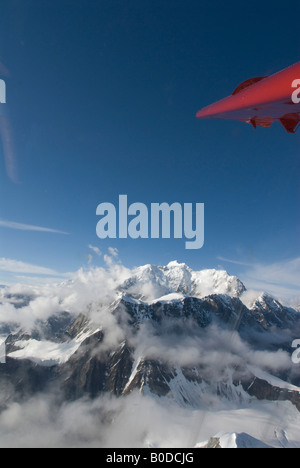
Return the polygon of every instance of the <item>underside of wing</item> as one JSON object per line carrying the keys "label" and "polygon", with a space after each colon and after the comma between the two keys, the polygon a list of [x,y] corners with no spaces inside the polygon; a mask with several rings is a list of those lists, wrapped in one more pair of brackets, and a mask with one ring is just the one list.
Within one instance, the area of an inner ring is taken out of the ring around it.
{"label": "underside of wing", "polygon": [[251,123],[255,129],[259,126],[262,127],[266,128],[270,128],[274,121],[272,118],[267,118],[269,117],[263,118],[259,117],[255,117],[247,121],[247,123]]}
{"label": "underside of wing", "polygon": [[259,126],[261,127],[268,128],[276,121],[279,121],[283,126],[288,133],[292,133],[294,134],[299,126],[300,122],[300,118],[299,114],[287,114],[282,117],[278,119],[271,118],[267,117],[263,118],[264,117],[254,117],[246,121],[246,122],[251,124],[255,129]]}

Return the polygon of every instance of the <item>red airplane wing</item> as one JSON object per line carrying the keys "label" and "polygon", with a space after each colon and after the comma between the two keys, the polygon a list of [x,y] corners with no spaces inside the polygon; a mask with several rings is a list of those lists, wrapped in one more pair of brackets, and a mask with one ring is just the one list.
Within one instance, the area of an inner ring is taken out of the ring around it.
{"label": "red airplane wing", "polygon": [[260,126],[268,128],[276,121],[280,121],[288,133],[294,133],[298,127],[300,122],[300,61],[294,65],[284,70],[269,77],[263,77],[253,78],[244,82],[236,88],[232,95],[201,110],[197,114],[197,119],[212,118],[243,121],[251,124],[255,127]]}

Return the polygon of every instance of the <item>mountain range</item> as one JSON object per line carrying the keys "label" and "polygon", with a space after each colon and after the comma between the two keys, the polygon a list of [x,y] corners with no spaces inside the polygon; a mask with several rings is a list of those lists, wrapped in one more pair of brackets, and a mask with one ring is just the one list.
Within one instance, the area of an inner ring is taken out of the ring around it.
{"label": "mountain range", "polygon": [[[285,306],[268,294],[261,294],[245,302],[246,287],[240,280],[224,271],[212,270],[194,271],[184,264],[172,262],[164,267],[148,265],[128,271],[110,284],[110,291],[101,292],[103,285],[92,280],[93,293],[99,286],[100,294],[89,298],[75,312],[70,298],[76,293],[80,296],[84,281],[75,279],[56,288],[55,293],[59,298],[56,303],[50,290],[47,294],[58,307],[45,315],[44,304],[36,291],[22,292],[7,288],[1,290],[0,306],[15,312],[17,317],[35,310],[35,316],[29,328],[8,316],[0,324],[0,335],[6,336],[6,364],[0,365],[1,411],[5,411],[13,402],[23,403],[32,397],[55,392],[59,405],[84,399],[94,400],[108,395],[125,401],[129,396],[137,393],[163,405],[171,404],[185,411],[210,411],[237,410],[252,407],[257,403],[289,405],[289,412],[297,417],[300,410],[300,370],[291,363],[292,341],[300,336],[300,315],[298,311]],[[247,445],[268,447],[274,440],[256,440],[256,433],[246,434],[229,430],[230,436],[214,436],[218,431],[217,427],[206,443],[198,443],[198,447],[217,448],[234,444],[238,447]],[[39,304],[44,312],[40,314],[35,306]]]}

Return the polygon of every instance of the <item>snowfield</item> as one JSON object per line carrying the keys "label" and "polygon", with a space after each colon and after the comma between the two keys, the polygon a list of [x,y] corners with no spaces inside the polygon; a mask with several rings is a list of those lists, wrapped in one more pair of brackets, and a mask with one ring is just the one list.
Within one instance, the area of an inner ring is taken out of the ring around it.
{"label": "snowfield", "polygon": [[47,340],[38,341],[34,339],[19,341],[14,344],[21,349],[10,353],[7,356],[13,359],[23,360],[27,359],[42,366],[50,367],[53,366],[66,363],[79,348],[82,343],[88,338],[99,331],[101,330],[99,328],[95,331],[88,330],[80,334],[76,339],[66,342],[60,343],[56,343],[52,341],[45,341]]}
{"label": "snowfield", "polygon": [[[291,404],[283,402],[269,403],[261,403],[255,402],[247,408],[210,413],[203,414],[202,426],[199,432],[201,433],[200,440],[205,442],[199,442],[194,445],[200,448],[206,445],[211,437],[220,438],[220,444],[222,448],[243,448],[243,441],[247,448],[259,448],[265,445],[275,448],[298,448],[300,444],[299,426],[300,422],[300,414],[295,413]],[[244,437],[239,438],[236,434],[243,434]],[[246,434],[252,438],[245,437]]]}

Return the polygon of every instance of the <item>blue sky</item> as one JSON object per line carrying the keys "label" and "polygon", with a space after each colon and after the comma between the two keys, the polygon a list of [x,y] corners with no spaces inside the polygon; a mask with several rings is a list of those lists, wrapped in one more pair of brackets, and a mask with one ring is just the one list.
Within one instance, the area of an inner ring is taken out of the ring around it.
{"label": "blue sky", "polygon": [[[251,77],[272,74],[300,60],[299,21],[300,5],[293,1],[222,1],[90,0],[2,0],[0,23],[0,77],[7,83],[7,105],[13,143],[9,158],[15,164],[6,167],[8,157],[0,148],[0,283],[13,280],[16,272],[11,261],[38,266],[45,269],[44,273],[56,272],[62,274],[86,266],[93,255],[93,265],[103,265],[103,258],[90,249],[89,244],[106,253],[109,247],[117,248],[122,262],[129,267],[148,263],[165,264],[175,259],[197,269],[222,266],[234,274],[244,275],[258,267],[289,266],[299,258],[299,135],[288,135],[278,123],[270,129],[254,129],[239,122],[199,121],[194,116],[200,108],[231,93],[239,83]],[[183,240],[99,240],[96,235],[96,206],[103,202],[117,203],[119,194],[127,194],[130,203],[137,202],[203,202],[206,206],[205,247],[198,251],[185,250]],[[36,226],[59,232],[31,229],[27,226]]]}

